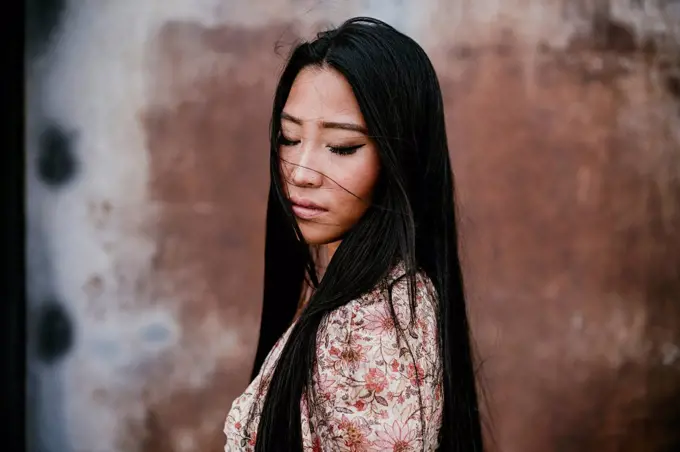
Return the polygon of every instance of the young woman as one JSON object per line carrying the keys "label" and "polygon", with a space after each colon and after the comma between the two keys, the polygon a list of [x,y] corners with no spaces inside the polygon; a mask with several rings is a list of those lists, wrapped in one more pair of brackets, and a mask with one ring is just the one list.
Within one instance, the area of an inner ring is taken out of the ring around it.
{"label": "young woman", "polygon": [[271,182],[267,224],[264,301],[260,338],[251,385],[232,405],[225,424],[226,451],[444,450],[449,451],[482,451],[482,438],[462,279],[457,244],[453,182],[447,145],[442,98],[436,74],[424,50],[410,38],[374,18],[355,18],[295,48],[283,72],[275,94],[271,127]]}

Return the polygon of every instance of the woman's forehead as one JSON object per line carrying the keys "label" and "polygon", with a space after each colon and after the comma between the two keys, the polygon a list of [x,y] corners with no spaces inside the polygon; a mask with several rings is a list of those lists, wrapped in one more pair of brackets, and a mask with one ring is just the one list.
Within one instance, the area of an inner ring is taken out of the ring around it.
{"label": "woman's forehead", "polygon": [[319,123],[328,122],[355,123],[364,126],[363,117],[351,87],[344,77],[337,71],[331,68],[313,68],[309,67],[302,70],[295,79],[283,111],[289,116],[299,119],[303,122],[315,122]]}

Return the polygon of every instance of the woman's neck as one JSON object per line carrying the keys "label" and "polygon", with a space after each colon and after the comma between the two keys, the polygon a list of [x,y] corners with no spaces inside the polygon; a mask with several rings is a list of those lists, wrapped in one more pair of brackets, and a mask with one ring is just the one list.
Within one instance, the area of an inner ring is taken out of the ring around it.
{"label": "woman's neck", "polygon": [[339,241],[333,242],[323,246],[325,248],[327,260],[326,265],[326,267],[335,253],[341,242],[339,239]]}
{"label": "woman's neck", "polygon": [[[327,266],[335,253],[341,241],[339,241],[328,244],[318,246],[311,250],[312,257],[314,261],[318,281],[321,281],[325,273]],[[313,294],[314,288],[308,284],[308,279],[305,278],[302,284],[301,293],[297,311],[295,317],[297,319]]]}

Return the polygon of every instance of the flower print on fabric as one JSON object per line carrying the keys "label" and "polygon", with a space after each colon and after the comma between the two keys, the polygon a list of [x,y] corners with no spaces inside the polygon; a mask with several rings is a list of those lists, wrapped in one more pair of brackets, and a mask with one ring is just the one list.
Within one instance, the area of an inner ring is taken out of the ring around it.
{"label": "flower print on fabric", "polygon": [[[435,292],[428,278],[419,272],[417,278],[415,315],[412,320],[406,278],[398,279],[392,289],[392,300],[397,320],[395,325],[387,300],[388,291],[379,287],[331,313],[319,329],[313,382],[316,404],[308,408],[304,395],[301,401],[301,418],[304,451],[416,451],[436,449],[442,414],[441,379],[439,372]],[[254,451],[257,427],[267,383],[289,334],[290,328],[271,351],[260,374],[232,405],[225,424],[226,443],[225,451]],[[405,272],[400,264],[389,275],[392,281]],[[256,415],[252,423],[245,429],[249,412],[254,406]],[[262,382],[263,394],[258,390]]]}

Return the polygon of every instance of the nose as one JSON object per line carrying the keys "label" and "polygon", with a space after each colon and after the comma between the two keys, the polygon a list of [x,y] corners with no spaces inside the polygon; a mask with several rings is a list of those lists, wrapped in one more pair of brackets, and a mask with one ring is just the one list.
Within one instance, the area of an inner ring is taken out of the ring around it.
{"label": "nose", "polygon": [[312,149],[306,148],[308,149],[302,149],[297,160],[289,163],[290,166],[292,166],[290,176],[290,181],[293,185],[301,187],[307,187],[311,188],[316,187],[320,187],[323,181],[323,176],[315,166],[312,158],[314,153]]}

